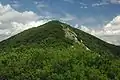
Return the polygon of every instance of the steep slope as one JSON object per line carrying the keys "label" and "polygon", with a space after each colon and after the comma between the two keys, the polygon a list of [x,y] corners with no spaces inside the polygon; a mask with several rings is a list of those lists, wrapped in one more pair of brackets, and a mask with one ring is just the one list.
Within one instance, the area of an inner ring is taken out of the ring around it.
{"label": "steep slope", "polygon": [[8,39],[1,42],[0,45],[0,79],[5,80],[5,79],[10,80],[120,80],[120,58],[118,57],[119,53],[118,51],[116,54],[115,50],[119,51],[119,47],[109,44],[95,37],[80,30],[74,28],[64,23],[62,23],[58,21],[51,21],[47,23],[38,27],[29,29],[22,32]]}
{"label": "steep slope", "polygon": [[[11,37],[11,38],[8,39],[1,42],[0,45],[2,46],[0,46],[2,49],[8,47],[8,48],[10,47],[14,47],[14,48],[19,46],[22,45],[30,45],[28,46],[33,45],[35,44],[36,45],[49,47],[51,45],[51,46],[55,46],[55,44],[60,46],[66,46],[66,47],[70,44],[72,44],[72,41],[69,39],[65,38],[65,33],[61,25],[61,24],[63,24],[58,21],[52,21],[50,22],[49,22],[41,26],[34,28],[24,31],[23,32]],[[54,45],[51,44],[53,44],[54,42]]]}
{"label": "steep slope", "polygon": [[[107,53],[111,55],[120,56],[120,47],[118,46],[114,46],[116,45],[109,44],[93,36],[78,29],[72,27],[66,24],[62,23],[58,21],[51,21],[41,26],[34,28],[32,28],[16,35],[8,39],[1,42],[0,45],[0,46],[3,52],[3,48],[10,47],[14,47],[14,48],[21,45],[30,45],[28,46],[32,45],[33,47],[34,43],[36,45],[49,47],[50,45],[53,46],[57,46],[57,45],[66,47],[73,44],[73,41],[71,39],[65,38],[66,34],[69,35],[69,34],[64,31],[68,29],[69,29],[68,33],[70,30],[74,33],[73,34],[77,35],[76,38],[77,40],[78,38],[78,41],[83,43],[85,47],[86,46],[89,49],[98,53],[106,55],[105,54]],[[54,44],[54,45],[51,44],[55,43]]]}
{"label": "steep slope", "polygon": [[77,37],[79,40],[83,40],[83,43],[89,48],[94,51],[98,53],[106,55],[104,54],[107,53],[117,56],[120,56],[120,46],[115,46],[117,45],[110,44],[106,42],[101,40],[101,39],[95,37],[89,34],[84,32],[85,31],[81,31],[77,29],[73,28],[73,31],[77,33],[76,34],[79,36]]}
{"label": "steep slope", "polygon": [[117,45],[110,44],[98,38],[96,38],[96,37],[85,32],[78,29],[72,27],[66,24],[63,25],[67,27],[68,27],[77,35],[77,39],[81,42],[87,47],[91,50],[92,50],[98,53],[106,55],[106,53],[110,54],[111,55],[120,56],[120,46],[115,46]]}

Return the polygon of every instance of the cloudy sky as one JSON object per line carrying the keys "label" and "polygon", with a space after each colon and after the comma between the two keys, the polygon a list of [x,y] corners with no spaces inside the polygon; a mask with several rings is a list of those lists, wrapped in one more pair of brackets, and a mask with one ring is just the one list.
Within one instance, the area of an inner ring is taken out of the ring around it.
{"label": "cloudy sky", "polygon": [[120,45],[120,0],[0,0],[0,41],[5,39],[22,31],[29,28],[44,24],[50,20],[55,19],[65,22],[75,27],[85,31],[93,35],[94,35],[103,40],[113,44]]}

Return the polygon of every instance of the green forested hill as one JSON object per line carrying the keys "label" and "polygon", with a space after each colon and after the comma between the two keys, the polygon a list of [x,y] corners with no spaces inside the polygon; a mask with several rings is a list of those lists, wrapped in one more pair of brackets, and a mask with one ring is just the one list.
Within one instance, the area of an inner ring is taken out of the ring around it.
{"label": "green forested hill", "polygon": [[115,45],[109,44],[89,34],[77,29],[73,28],[66,24],[58,21],[52,21],[40,26],[26,30],[8,39],[1,42],[0,45],[0,79],[17,80],[120,80],[120,57],[119,59],[120,53],[120,47]]}

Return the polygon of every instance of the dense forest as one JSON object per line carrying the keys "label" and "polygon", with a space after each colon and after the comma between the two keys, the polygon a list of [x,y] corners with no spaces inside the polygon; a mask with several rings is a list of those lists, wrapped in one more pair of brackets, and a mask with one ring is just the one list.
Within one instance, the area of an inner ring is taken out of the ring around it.
{"label": "dense forest", "polygon": [[120,47],[105,42],[93,36],[78,29],[74,28],[69,25],[62,23],[58,21],[51,21],[41,26],[40,26],[26,30],[16,35],[11,37],[8,39],[1,42],[0,43],[0,79],[5,80],[120,80]]}

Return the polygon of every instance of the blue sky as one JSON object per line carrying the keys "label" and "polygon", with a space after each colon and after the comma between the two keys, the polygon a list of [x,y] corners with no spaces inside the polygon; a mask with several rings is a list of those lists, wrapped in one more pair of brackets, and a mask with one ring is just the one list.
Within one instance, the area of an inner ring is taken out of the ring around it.
{"label": "blue sky", "polygon": [[116,2],[118,1],[116,0],[112,2],[112,0],[0,0],[1,3],[5,5],[8,4],[14,5],[12,7],[18,11],[22,12],[25,11],[29,11],[29,10],[34,12],[41,16],[41,15],[44,16],[51,16],[53,18],[58,19],[62,16],[66,16],[66,14],[68,14],[77,18],[78,19],[74,19],[67,22],[69,22],[73,25],[77,24],[76,23],[80,25],[84,25],[90,27],[100,27],[105,24],[112,20],[113,18],[119,14],[120,14],[120,4]]}
{"label": "blue sky", "polygon": [[65,22],[84,31],[93,35],[103,40],[113,44],[120,45],[120,0],[0,0],[0,41],[12,36],[24,30],[33,27],[37,27],[35,26],[41,25],[53,19],[59,20],[63,22]]}

